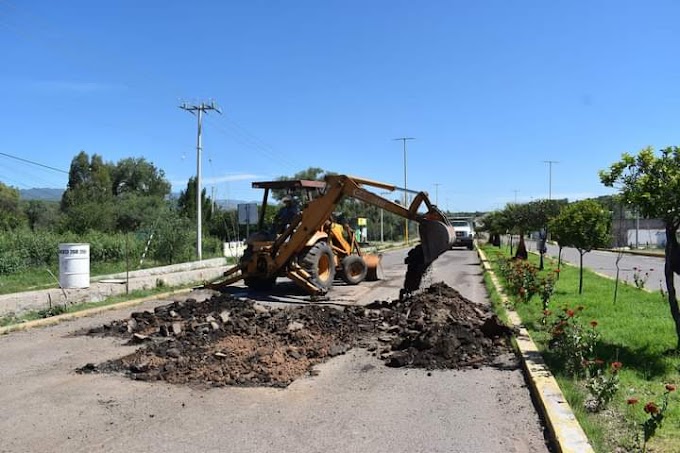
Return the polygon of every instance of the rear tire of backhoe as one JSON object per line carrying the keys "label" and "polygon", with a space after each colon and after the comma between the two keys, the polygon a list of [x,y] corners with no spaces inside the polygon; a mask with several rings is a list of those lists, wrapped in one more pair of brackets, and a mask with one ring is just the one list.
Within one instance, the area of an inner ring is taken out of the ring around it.
{"label": "rear tire of backhoe", "polygon": [[334,256],[331,248],[326,242],[320,241],[310,248],[308,252],[304,255],[300,261],[301,266],[311,275],[312,282],[317,286],[325,290],[329,290],[332,287],[335,276],[335,269]]}
{"label": "rear tire of backhoe", "polygon": [[349,255],[342,260],[341,265],[342,269],[341,278],[349,285],[356,285],[362,282],[366,278],[367,272],[367,264],[361,256],[355,255]]}

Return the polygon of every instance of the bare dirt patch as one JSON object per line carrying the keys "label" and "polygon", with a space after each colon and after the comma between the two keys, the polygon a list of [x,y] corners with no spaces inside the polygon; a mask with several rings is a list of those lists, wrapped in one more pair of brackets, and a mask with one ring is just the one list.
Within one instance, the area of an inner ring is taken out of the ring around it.
{"label": "bare dirt patch", "polygon": [[99,364],[86,364],[79,372],[122,372],[135,380],[163,380],[171,383],[204,386],[264,386],[285,387],[298,377],[314,372],[313,366],[355,347],[367,348],[392,367],[459,368],[492,364],[498,355],[510,352],[508,338],[511,333],[492,313],[460,295],[456,290],[438,282],[421,292],[411,293],[394,302],[375,302],[365,307],[336,307],[315,305],[273,308],[223,294],[202,302],[191,299],[158,307],[153,311],[133,313],[131,317],[84,332],[89,335],[112,335],[127,339],[130,344],[140,344],[139,349],[123,358]]}

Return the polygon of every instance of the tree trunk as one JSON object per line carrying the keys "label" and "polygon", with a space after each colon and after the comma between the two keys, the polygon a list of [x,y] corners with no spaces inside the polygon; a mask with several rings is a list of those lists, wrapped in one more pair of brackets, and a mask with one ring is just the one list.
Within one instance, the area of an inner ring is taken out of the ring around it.
{"label": "tree trunk", "polygon": [[523,232],[520,232],[520,237],[515,256],[516,259],[522,259],[524,260],[528,259],[528,254],[525,243],[524,239],[524,235]]}
{"label": "tree trunk", "polygon": [[558,279],[559,281],[559,276],[561,272],[561,263],[562,265],[561,258],[561,254],[563,249],[562,245],[559,245],[558,248],[558,268],[557,266],[559,272],[558,273]]}
{"label": "tree trunk", "polygon": [[510,237],[509,243],[510,247],[510,254],[512,257],[513,253],[513,236],[511,232]]}
{"label": "tree trunk", "polygon": [[580,256],[580,264],[579,283],[579,294],[582,294],[583,284],[583,257],[584,253],[579,250]]}
{"label": "tree trunk", "polygon": [[664,269],[669,305],[672,317],[674,321],[677,339],[676,349],[680,351],[680,310],[678,304],[674,282],[674,272],[676,268],[680,264],[677,260],[678,254],[680,254],[680,250],[676,236],[676,228],[672,225],[666,225],[666,232],[665,265]]}

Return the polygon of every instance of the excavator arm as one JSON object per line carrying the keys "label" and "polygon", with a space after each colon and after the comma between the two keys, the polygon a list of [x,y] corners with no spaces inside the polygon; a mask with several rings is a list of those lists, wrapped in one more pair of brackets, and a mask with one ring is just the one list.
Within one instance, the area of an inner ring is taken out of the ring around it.
{"label": "excavator arm", "polygon": [[[261,255],[253,258],[258,260],[258,273],[276,277],[284,268],[289,277],[312,294],[318,294],[324,291],[313,284],[308,273],[297,262],[296,257],[306,248],[309,241],[330,218],[338,203],[345,197],[354,198],[378,207],[410,220],[418,222],[425,263],[427,265],[433,261],[442,253],[450,248],[455,238],[455,233],[447,218],[436,206],[431,203],[425,192],[413,192],[415,196],[411,204],[406,207],[384,198],[364,188],[368,186],[391,191],[404,189],[388,184],[372,180],[344,175],[330,175],[325,178],[326,186],[323,194],[312,200],[306,205],[281,235],[276,238],[265,257]],[[246,277],[246,270],[248,263],[241,262],[237,267],[229,270],[224,275],[229,278],[219,285],[232,283]],[[417,211],[425,203],[426,211],[423,215]]]}

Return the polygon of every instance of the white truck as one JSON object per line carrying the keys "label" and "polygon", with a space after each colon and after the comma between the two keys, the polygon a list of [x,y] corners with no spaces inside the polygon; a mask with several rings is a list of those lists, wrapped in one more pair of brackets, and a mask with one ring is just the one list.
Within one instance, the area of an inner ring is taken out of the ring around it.
{"label": "white truck", "polygon": [[455,232],[455,239],[452,247],[466,246],[471,251],[474,247],[474,238],[475,236],[474,225],[471,219],[461,218],[449,218]]}

